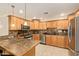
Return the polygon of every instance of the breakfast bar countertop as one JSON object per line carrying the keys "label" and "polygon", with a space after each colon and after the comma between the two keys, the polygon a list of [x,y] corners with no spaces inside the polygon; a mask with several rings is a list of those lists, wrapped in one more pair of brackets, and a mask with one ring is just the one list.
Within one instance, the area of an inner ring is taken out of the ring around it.
{"label": "breakfast bar countertop", "polygon": [[22,56],[23,55],[34,47],[38,44],[40,43],[37,41],[32,40],[28,39],[7,39],[5,40],[0,41],[0,46],[12,54],[16,56]]}

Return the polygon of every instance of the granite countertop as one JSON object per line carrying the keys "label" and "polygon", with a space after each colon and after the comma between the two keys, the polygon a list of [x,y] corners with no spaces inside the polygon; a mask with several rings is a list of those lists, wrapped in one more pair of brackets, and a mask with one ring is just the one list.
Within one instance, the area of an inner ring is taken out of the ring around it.
{"label": "granite countertop", "polygon": [[28,52],[30,49],[34,47],[38,44],[40,43],[37,41],[26,39],[7,39],[5,40],[0,41],[0,46],[12,54],[17,56],[21,56]]}

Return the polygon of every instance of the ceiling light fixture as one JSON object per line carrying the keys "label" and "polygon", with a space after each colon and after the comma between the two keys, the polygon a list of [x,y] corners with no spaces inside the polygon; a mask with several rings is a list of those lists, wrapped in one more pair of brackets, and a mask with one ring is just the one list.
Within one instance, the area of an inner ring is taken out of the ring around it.
{"label": "ceiling light fixture", "polygon": [[66,14],[62,13],[61,12],[60,16],[64,16]]}
{"label": "ceiling light fixture", "polygon": [[23,14],[23,10],[19,10],[19,13],[22,14]]}
{"label": "ceiling light fixture", "polygon": [[[25,4],[25,21],[26,19],[26,2]],[[23,22],[25,23],[23,24],[27,26],[28,25],[27,22]]]}
{"label": "ceiling light fixture", "polygon": [[44,12],[44,14],[48,14],[48,12]]}
{"label": "ceiling light fixture", "polygon": [[11,5],[12,9],[13,21],[14,22],[10,25],[13,27],[15,27],[14,21],[15,23],[14,18],[14,10],[15,6],[13,5]]}
{"label": "ceiling light fixture", "polygon": [[33,17],[33,19],[36,19],[36,17]]}

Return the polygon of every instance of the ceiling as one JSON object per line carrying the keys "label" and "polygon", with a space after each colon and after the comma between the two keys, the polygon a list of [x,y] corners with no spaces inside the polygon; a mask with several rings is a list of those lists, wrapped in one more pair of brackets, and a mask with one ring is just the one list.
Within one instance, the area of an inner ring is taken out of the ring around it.
{"label": "ceiling", "polygon": [[[73,12],[76,10],[79,9],[79,3],[28,3],[26,4],[26,17],[27,19],[37,18],[42,20],[54,20],[54,19],[59,19],[59,18],[66,18],[68,14],[72,13]],[[12,8],[11,5],[14,5],[15,6],[15,15],[23,18],[25,18],[25,4],[24,3],[13,3],[13,4],[12,3],[0,3],[0,17],[6,16],[12,14]],[[60,16],[61,13],[64,13],[64,15],[63,16]],[[20,11],[21,9],[22,11]],[[49,13],[47,14],[47,13]],[[20,11],[20,12],[19,11]],[[22,12],[23,11],[23,12]],[[21,12],[21,13],[20,12]]]}

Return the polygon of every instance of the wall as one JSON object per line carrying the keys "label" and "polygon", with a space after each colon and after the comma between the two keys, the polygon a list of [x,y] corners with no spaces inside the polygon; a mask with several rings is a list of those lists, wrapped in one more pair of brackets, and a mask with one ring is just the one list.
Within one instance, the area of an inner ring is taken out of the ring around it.
{"label": "wall", "polygon": [[8,17],[6,16],[2,17],[0,19],[0,36],[8,35],[8,28],[9,30],[8,25]]}

